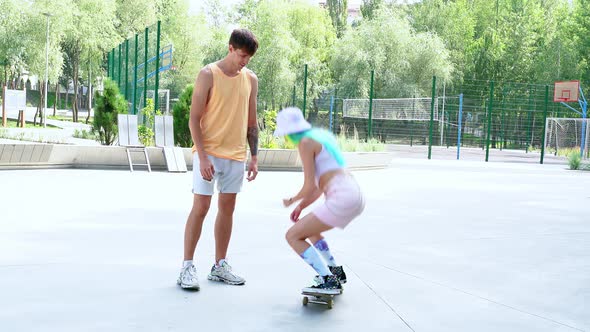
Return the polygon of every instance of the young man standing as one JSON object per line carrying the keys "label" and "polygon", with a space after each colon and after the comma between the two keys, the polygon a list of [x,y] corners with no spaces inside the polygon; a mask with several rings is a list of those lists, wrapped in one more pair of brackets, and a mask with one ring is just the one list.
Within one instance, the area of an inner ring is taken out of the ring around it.
{"label": "young man standing", "polygon": [[246,280],[234,273],[226,260],[226,256],[232,231],[233,216],[237,193],[241,190],[247,156],[246,141],[250,148],[251,159],[248,165],[248,181],[254,180],[257,175],[258,130],[256,116],[258,80],[255,74],[245,67],[258,48],[256,37],[249,31],[244,29],[236,29],[231,34],[228,53],[226,57],[201,69],[195,82],[190,113],[189,126],[193,142],[193,205],[186,224],[184,242],[184,261],[177,284],[186,289],[199,289],[197,274],[193,261],[194,252],[201,233],[203,222],[209,209],[216,181],[219,193],[218,208],[214,231],[215,239],[215,262],[208,277],[209,280],[220,281],[234,285],[242,285]]}

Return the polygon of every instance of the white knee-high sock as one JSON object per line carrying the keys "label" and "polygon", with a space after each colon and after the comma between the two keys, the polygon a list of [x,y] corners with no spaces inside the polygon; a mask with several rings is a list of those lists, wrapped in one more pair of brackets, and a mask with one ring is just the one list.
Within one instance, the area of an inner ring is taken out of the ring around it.
{"label": "white knee-high sock", "polygon": [[309,264],[319,275],[324,276],[332,274],[328,268],[326,264],[322,259],[318,253],[314,248],[315,247],[309,246],[301,255],[305,262]]}
{"label": "white knee-high sock", "polygon": [[330,251],[329,247],[325,239],[321,239],[314,244],[314,246],[321,255],[326,262],[328,266],[332,266],[333,267],[337,266],[337,265],[333,256]]}

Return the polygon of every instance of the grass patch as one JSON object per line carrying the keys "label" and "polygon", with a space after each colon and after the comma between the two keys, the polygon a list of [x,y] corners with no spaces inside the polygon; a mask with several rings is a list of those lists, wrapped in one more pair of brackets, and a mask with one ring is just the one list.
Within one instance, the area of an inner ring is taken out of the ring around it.
{"label": "grass patch", "polygon": [[[5,128],[20,128],[17,121],[12,119],[7,119],[7,127]],[[37,125],[35,125],[31,122],[25,122],[25,128],[43,128],[42,123],[41,125],[39,121]],[[51,125],[47,125],[47,128],[54,129],[58,129],[60,128]]]}
{"label": "grass patch", "polygon": [[353,126],[353,134],[352,138],[347,138],[346,135],[347,129],[345,125],[341,125],[340,133],[337,137],[337,141],[339,146],[342,151],[347,152],[381,152],[386,150],[386,145],[378,140],[379,139],[372,138],[365,141],[359,139],[358,130]]}
{"label": "grass patch", "polygon": [[571,152],[568,156],[568,164],[571,170],[576,170],[580,169],[581,163],[581,158],[580,154],[575,152]]}
{"label": "grass patch", "polygon": [[[48,115],[47,118],[50,119],[60,121],[64,121],[73,122],[73,121],[72,117],[60,115],[52,116],[54,115]],[[79,120],[78,123],[82,123],[86,124],[86,117],[84,116],[79,116]],[[94,120],[95,119],[91,116],[87,124],[92,125]]]}
{"label": "grass patch", "polygon": [[78,130],[76,129],[73,134],[73,137],[82,139],[97,140],[97,135],[91,130]]}

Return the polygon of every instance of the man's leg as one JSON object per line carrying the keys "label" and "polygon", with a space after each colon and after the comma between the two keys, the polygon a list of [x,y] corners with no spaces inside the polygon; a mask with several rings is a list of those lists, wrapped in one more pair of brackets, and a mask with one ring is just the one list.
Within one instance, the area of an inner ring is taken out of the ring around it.
{"label": "man's leg", "polygon": [[209,280],[224,282],[233,285],[241,285],[245,284],[245,279],[234,273],[230,265],[225,260],[231,236],[233,221],[233,213],[235,208],[236,196],[238,194],[232,193],[220,193],[219,200],[218,212],[215,225],[216,255],[216,263],[214,264],[208,277]]}
{"label": "man's leg", "polygon": [[187,220],[185,228],[184,245],[184,261],[193,260],[195,250],[201,234],[203,222],[209,209],[211,201],[211,196],[194,194],[193,206]]}
{"label": "man's leg", "polygon": [[228,160],[218,159],[219,169],[224,171],[220,172],[219,188],[218,211],[214,231],[216,246],[215,262],[208,277],[209,280],[220,281],[234,285],[244,285],[245,279],[235,274],[232,270],[231,266],[225,261],[232,233],[233,219],[233,215],[235,208],[237,194],[241,189],[243,181],[245,167],[243,162]]}
{"label": "man's leg", "polygon": [[193,206],[187,220],[185,228],[184,247],[184,262],[179,276],[177,282],[182,288],[187,289],[199,290],[200,288],[197,276],[197,272],[195,267],[193,264],[193,258],[196,246],[201,234],[202,226],[210,205],[211,197],[212,196],[195,194],[193,200]]}
{"label": "man's leg", "polygon": [[231,236],[233,223],[233,215],[235,208],[237,194],[233,193],[220,193],[218,203],[218,211],[216,219],[214,231],[216,246],[216,256],[215,260],[217,264],[221,259],[225,259],[227,254],[229,244]]}

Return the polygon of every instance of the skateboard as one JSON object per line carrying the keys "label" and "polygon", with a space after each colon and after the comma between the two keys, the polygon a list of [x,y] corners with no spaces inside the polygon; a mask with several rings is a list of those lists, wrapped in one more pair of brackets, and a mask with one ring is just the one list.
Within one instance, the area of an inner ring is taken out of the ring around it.
{"label": "skateboard", "polygon": [[302,295],[304,295],[302,302],[305,307],[309,303],[313,303],[327,305],[328,309],[332,309],[334,305],[334,297],[342,293],[336,294],[328,294],[317,292],[302,290]]}

